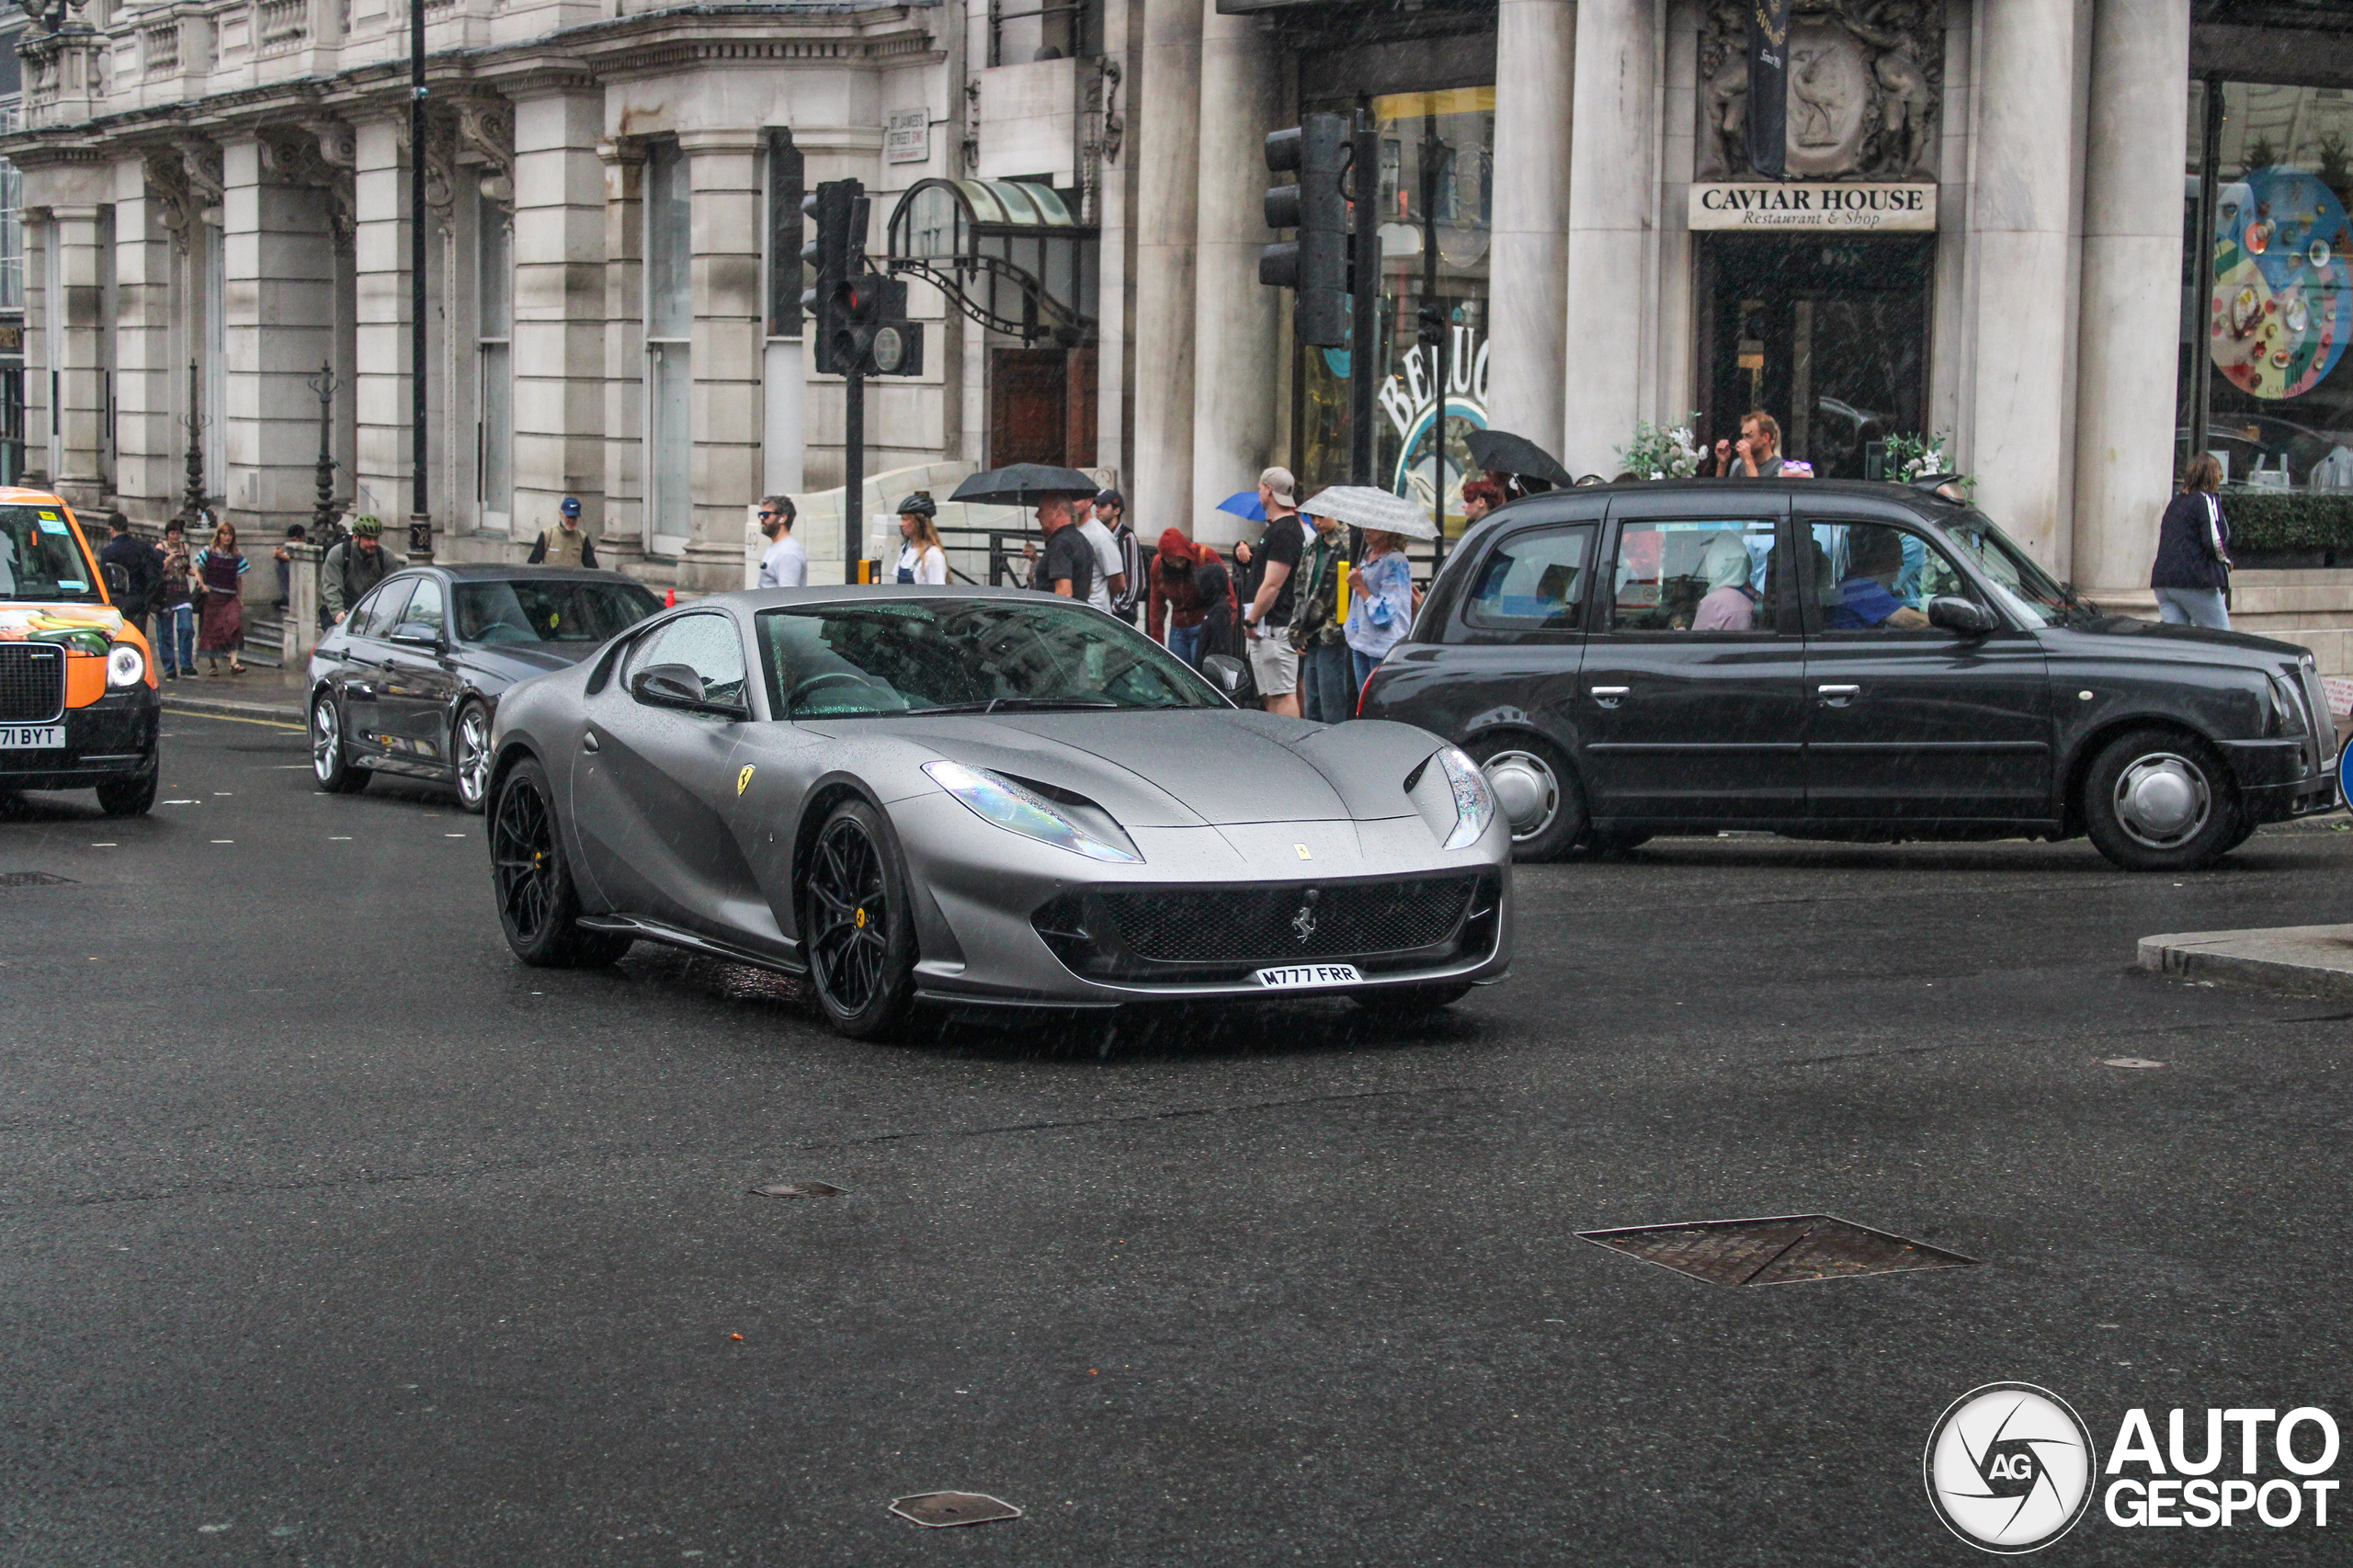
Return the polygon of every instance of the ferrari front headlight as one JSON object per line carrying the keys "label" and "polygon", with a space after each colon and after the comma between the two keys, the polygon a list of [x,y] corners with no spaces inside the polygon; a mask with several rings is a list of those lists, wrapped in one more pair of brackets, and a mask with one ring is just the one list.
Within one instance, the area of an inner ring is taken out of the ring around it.
{"label": "ferrari front headlight", "polygon": [[1448,747],[1438,753],[1437,758],[1449,783],[1457,812],[1455,826],[1443,844],[1451,850],[1470,846],[1481,839],[1495,814],[1495,798],[1479,766],[1459,748]]}
{"label": "ferrari front headlight", "polygon": [[144,657],[135,646],[119,643],[111,646],[108,655],[107,682],[109,688],[124,688],[137,686],[143,680],[146,667]]}
{"label": "ferrari front headlight", "polygon": [[1034,791],[1001,775],[944,759],[923,764],[924,772],[977,815],[1000,827],[1098,861],[1141,864],[1142,857],[1080,826],[1055,805]]}

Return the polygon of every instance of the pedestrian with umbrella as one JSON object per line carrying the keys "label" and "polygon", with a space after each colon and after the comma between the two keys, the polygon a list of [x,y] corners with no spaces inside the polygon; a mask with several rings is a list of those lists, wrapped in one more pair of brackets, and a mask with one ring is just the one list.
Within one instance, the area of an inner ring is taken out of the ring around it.
{"label": "pedestrian with umbrella", "polygon": [[1505,476],[1517,497],[1574,485],[1575,481],[1556,460],[1527,437],[1503,430],[1473,429],[1465,436],[1465,445],[1472,461],[1488,474]]}
{"label": "pedestrian with umbrella", "polygon": [[1351,656],[1352,693],[1360,692],[1371,671],[1410,629],[1415,607],[1406,540],[1438,538],[1435,521],[1406,498],[1368,487],[1333,487],[1312,498],[1308,505],[1316,517],[1329,516],[1362,531],[1364,559],[1351,577],[1343,639]]}

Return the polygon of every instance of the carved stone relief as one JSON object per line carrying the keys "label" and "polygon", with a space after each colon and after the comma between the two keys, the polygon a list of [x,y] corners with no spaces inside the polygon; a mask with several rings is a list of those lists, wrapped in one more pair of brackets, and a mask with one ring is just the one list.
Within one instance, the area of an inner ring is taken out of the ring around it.
{"label": "carved stone relief", "polygon": [[192,141],[180,144],[180,160],[197,217],[207,222],[218,222],[224,199],[224,179],[221,149],[211,142]]}
{"label": "carved stone relief", "polygon": [[263,180],[268,183],[320,189],[324,195],[330,229],[339,248],[349,248],[356,232],[355,183],[356,131],[337,121],[315,121],[298,126],[264,128],[256,133]]}
{"label": "carved stone relief", "polygon": [[514,116],[512,107],[503,99],[466,97],[456,101],[456,161],[483,171],[479,176],[482,195],[510,217],[513,212]]}
{"label": "carved stone relief", "polygon": [[190,248],[190,226],[197,216],[183,154],[176,149],[150,151],[143,159],[146,193],[155,224],[171,234],[176,247],[184,254]]}
{"label": "carved stone relief", "polygon": [[[1942,92],[1943,7],[1939,0],[1795,0],[1788,45],[1787,169],[1793,178],[1932,180],[1938,176],[1937,124]],[[1699,58],[1699,178],[1708,181],[1756,177],[1745,154],[1747,6],[1740,0],[1709,0]]]}

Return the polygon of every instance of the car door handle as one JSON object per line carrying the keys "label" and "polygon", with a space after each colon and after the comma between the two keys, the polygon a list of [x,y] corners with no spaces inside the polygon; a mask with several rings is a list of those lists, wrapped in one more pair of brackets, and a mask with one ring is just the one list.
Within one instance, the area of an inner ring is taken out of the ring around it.
{"label": "car door handle", "polygon": [[1818,687],[1818,694],[1825,706],[1843,707],[1849,705],[1861,693],[1859,685],[1823,685]]}
{"label": "car door handle", "polygon": [[597,737],[593,732],[584,733],[582,748],[585,752],[595,753],[600,751],[600,744]]}
{"label": "car door handle", "polygon": [[1601,706],[1608,708],[1616,708],[1630,692],[1630,687],[1623,686],[1597,686],[1591,688],[1591,694]]}

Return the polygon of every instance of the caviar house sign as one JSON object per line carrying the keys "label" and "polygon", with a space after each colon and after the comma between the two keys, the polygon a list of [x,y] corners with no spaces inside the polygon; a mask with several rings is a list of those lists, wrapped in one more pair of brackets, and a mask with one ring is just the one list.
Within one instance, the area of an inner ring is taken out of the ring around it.
{"label": "caviar house sign", "polygon": [[1924,183],[1743,183],[1694,184],[1689,189],[1688,227],[1693,230],[1934,231],[1937,226],[1937,186]]}

